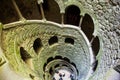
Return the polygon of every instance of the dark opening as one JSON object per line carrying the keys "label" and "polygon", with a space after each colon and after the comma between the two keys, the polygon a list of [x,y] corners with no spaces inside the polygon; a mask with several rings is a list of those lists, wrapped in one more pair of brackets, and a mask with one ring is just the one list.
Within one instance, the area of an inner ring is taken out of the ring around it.
{"label": "dark opening", "polygon": [[60,66],[60,64],[56,64],[55,67],[56,68]]}
{"label": "dark opening", "polygon": [[29,74],[30,78],[33,79],[35,78],[35,76],[31,74]]}
{"label": "dark opening", "polygon": [[[9,22],[14,22],[18,20],[18,17],[15,10],[14,11],[13,5],[11,1],[12,0],[8,0],[6,3],[6,0],[0,0],[0,22],[2,22],[4,24],[11,23]],[[7,17],[6,18],[6,16],[7,16]]]}
{"label": "dark opening", "polygon": [[70,60],[69,59],[65,57],[65,58],[62,59],[70,63]]}
{"label": "dark opening", "polygon": [[45,67],[46,67],[48,63],[54,60],[53,57],[49,57],[51,58],[48,58],[46,63],[44,64],[43,69],[45,72]]}
{"label": "dark opening", "polygon": [[24,49],[23,47],[20,47],[20,53],[21,57],[24,62],[30,58],[32,58],[29,53],[25,50]]}
{"label": "dark opening", "polygon": [[49,6],[50,6],[48,2],[48,0],[44,0],[44,3],[42,5],[44,10],[49,10]]}
{"label": "dark opening", "polygon": [[49,41],[49,45],[51,45],[55,43],[58,43],[58,39],[57,36],[54,36],[50,38]]}
{"label": "dark opening", "polygon": [[[36,5],[38,4],[36,2],[38,1],[34,1],[30,0],[31,1],[23,0],[15,0],[17,5],[18,5],[19,8],[24,18],[29,19],[41,19],[40,15],[41,16],[39,13],[39,11]],[[15,7],[14,10],[15,12]]]}
{"label": "dark opening", "polygon": [[96,60],[93,64],[93,71],[96,71],[98,64],[98,60]]}
{"label": "dark opening", "polygon": [[49,71],[49,72],[52,76],[53,72],[52,66]]}
{"label": "dark opening", "polygon": [[72,62],[71,64],[76,68],[78,75],[79,73],[79,72],[77,68],[75,63]]}
{"label": "dark opening", "polygon": [[55,59],[62,59],[62,56],[55,56]]}
{"label": "dark opening", "polygon": [[120,65],[116,65],[118,66],[114,67],[114,71],[115,69],[119,74],[120,72]]}
{"label": "dark opening", "polygon": [[50,61],[54,60],[53,57],[51,57],[47,59],[47,63],[51,62]]}
{"label": "dark opening", "polygon": [[73,5],[69,6],[68,6],[65,11],[65,23],[68,24],[74,25],[78,26],[79,25],[80,17],[80,10],[77,6]]}
{"label": "dark opening", "polygon": [[74,43],[74,39],[70,38],[66,38],[65,41],[65,43],[69,43],[73,45]]}
{"label": "dark opening", "polygon": [[34,41],[33,47],[35,52],[38,53],[43,45],[42,44],[41,40],[42,39],[38,38]]}
{"label": "dark opening", "polygon": [[92,19],[90,15],[86,14],[85,15],[82,22],[81,27],[81,28],[86,35],[90,42],[90,40],[91,40],[93,36],[92,35],[94,31],[94,24]]}
{"label": "dark opening", "polygon": [[61,17],[60,10],[58,4],[54,1],[56,0],[44,0],[44,1],[43,5],[42,3],[44,11],[46,19],[50,21],[57,22],[57,23],[61,23]]}
{"label": "dark opening", "polygon": [[45,70],[45,68],[47,64],[46,62],[43,67],[44,72]]}
{"label": "dark opening", "polygon": [[[87,37],[89,41],[91,41],[93,37],[93,35],[92,35],[94,31],[94,23],[90,15],[89,14],[85,14],[85,17],[84,15],[82,23],[81,28]],[[95,38],[92,43],[92,48],[95,56],[97,56],[98,53],[100,48],[100,43],[98,37],[95,37]]]}
{"label": "dark opening", "polygon": [[97,56],[98,52],[99,52],[100,46],[99,38],[97,37],[96,36],[92,43],[92,47],[94,55]]}

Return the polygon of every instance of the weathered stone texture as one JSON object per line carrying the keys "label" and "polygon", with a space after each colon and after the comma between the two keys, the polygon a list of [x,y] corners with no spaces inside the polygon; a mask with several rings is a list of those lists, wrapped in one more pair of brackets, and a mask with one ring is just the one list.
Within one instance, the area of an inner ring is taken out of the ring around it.
{"label": "weathered stone texture", "polygon": [[[108,0],[109,1],[105,1],[99,0],[101,1],[94,0],[92,1],[87,1],[87,4],[85,0],[83,3],[84,3],[86,8],[92,9],[94,13],[97,17],[99,29],[98,31],[98,35],[100,39],[101,49],[97,57],[98,59],[98,63],[99,61],[97,69],[94,75],[91,80],[105,80],[103,79],[105,75],[105,74],[109,68],[111,68],[119,64],[120,60],[120,5],[117,3],[120,3],[116,0],[113,0],[113,3],[117,5],[110,4],[112,3]],[[95,26],[96,28],[96,25]]]}
{"label": "weathered stone texture", "polygon": [[[73,1],[75,6],[75,3],[77,6],[80,2],[81,6],[80,4],[79,9],[82,5],[82,10],[80,11],[89,11],[95,16],[90,16],[99,22],[97,23],[99,24],[95,24],[95,30],[97,31],[96,35],[100,40],[100,50],[97,56],[98,64],[96,71],[94,72],[92,78],[91,76],[90,80],[104,80],[106,73],[109,69],[115,67],[116,65],[120,65],[120,0],[74,0],[76,1],[70,0],[56,0],[54,1],[58,2],[59,6],[61,10],[61,11],[59,12],[64,13],[65,7],[67,4],[67,2],[71,4],[72,4]],[[33,5],[35,7],[30,6],[32,3],[27,4],[27,0],[24,4],[26,4],[22,7],[19,8],[22,10],[27,7],[29,10],[29,11],[27,10],[23,11],[23,15],[25,15],[29,18],[27,19],[32,19],[32,17],[36,17],[36,19],[37,19],[41,18],[38,11],[36,11],[38,9]],[[48,15],[48,19],[49,17],[51,21],[52,20],[51,16],[46,12]],[[14,12],[10,12],[11,16],[9,16],[9,17],[13,16]],[[13,21],[17,19],[14,16]],[[21,4],[17,5],[19,6],[23,5]],[[32,12],[33,9],[35,9],[35,12],[34,11]],[[6,14],[8,15],[9,14],[5,13],[3,15]],[[0,10],[1,13],[3,11],[1,10]],[[60,15],[59,13],[59,17],[60,19]],[[25,13],[30,12],[27,14]],[[33,15],[36,14],[37,12],[37,15]],[[3,10],[4,12],[5,12],[5,10]],[[11,35],[13,34],[11,33],[10,33]],[[5,20],[7,19],[2,19]],[[4,7],[3,5],[2,7]],[[58,20],[57,22],[59,22]],[[50,34],[52,34],[51,32]],[[22,38],[21,36],[20,38]],[[8,5],[7,6],[8,8]],[[31,15],[33,16],[30,16]],[[14,34],[14,31],[13,32]]]}

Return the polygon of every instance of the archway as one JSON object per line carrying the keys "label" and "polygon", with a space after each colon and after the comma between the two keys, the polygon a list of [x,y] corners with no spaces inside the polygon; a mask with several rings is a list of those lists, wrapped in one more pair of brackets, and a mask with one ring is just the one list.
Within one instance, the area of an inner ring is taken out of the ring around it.
{"label": "archway", "polygon": [[78,26],[80,21],[80,10],[77,6],[73,5],[69,6],[68,6],[65,11],[65,24],[69,24],[73,25]]}

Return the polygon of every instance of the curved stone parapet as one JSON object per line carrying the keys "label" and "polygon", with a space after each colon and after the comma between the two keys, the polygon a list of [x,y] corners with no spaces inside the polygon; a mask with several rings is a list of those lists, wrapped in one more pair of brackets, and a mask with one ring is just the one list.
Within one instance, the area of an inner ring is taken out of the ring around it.
{"label": "curved stone parapet", "polygon": [[[93,54],[92,49],[90,43],[85,35],[81,29],[75,26],[69,25],[61,25],[50,21],[36,20],[27,20],[23,22],[23,21],[16,22],[4,25],[2,33],[3,35],[2,40],[3,38],[2,46],[3,44],[3,51],[5,55],[8,60],[14,71],[20,74],[24,74],[24,76],[32,78],[34,78],[38,75],[39,75],[39,79],[42,79],[51,80],[53,76],[54,70],[59,69],[61,72],[61,68],[58,67],[62,66],[62,69],[66,69],[72,73],[73,72],[75,73],[74,75],[76,76],[75,79],[79,79],[82,80],[86,79],[90,77],[93,71],[94,70],[92,70],[94,66],[91,65],[95,62],[95,57]],[[45,68],[52,62],[53,63],[49,68]],[[35,73],[31,71],[39,72],[37,73]],[[71,66],[71,67],[69,66],[70,64]],[[57,59],[57,64],[56,62]],[[55,60],[55,64],[54,62]],[[49,74],[49,78],[48,76]]]}

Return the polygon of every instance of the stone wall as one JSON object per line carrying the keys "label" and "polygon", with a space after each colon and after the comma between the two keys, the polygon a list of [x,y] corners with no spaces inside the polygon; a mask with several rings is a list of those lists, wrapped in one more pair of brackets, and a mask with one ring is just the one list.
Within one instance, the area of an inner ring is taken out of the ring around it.
{"label": "stone wall", "polygon": [[120,1],[118,0],[98,0],[100,1],[96,0],[86,0],[88,1],[83,1],[83,3],[87,9],[88,8],[91,9],[96,16],[98,21],[98,25],[97,25],[99,29],[98,28],[98,32],[97,36],[98,34],[100,41],[100,50],[97,57],[98,61],[98,63],[97,70],[96,70],[94,75],[96,75],[90,80],[104,80],[103,77],[104,77],[106,72],[111,68],[112,68],[117,65],[120,65]]}

